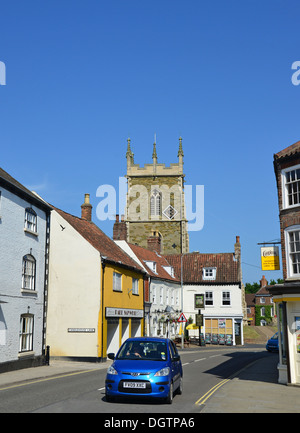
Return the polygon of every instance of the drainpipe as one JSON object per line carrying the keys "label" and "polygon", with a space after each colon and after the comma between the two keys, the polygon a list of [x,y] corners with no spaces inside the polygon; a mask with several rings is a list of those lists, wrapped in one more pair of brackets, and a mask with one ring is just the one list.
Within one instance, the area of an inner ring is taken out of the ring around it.
{"label": "drainpipe", "polygon": [[101,292],[102,313],[101,324],[101,353],[102,361],[104,361],[104,355],[103,357],[104,351],[104,338],[103,340],[104,332],[104,318],[105,314],[104,305],[104,281],[105,265],[105,261],[106,257],[100,254],[102,271],[102,275]]}

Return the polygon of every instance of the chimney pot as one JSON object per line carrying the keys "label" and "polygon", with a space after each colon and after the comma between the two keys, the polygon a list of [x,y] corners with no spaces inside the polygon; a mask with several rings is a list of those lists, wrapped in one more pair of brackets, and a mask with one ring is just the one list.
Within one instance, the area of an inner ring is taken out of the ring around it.
{"label": "chimney pot", "polygon": [[84,201],[84,202],[81,206],[81,218],[87,220],[87,221],[91,221],[92,219],[92,206],[90,203],[90,194],[85,194]]}

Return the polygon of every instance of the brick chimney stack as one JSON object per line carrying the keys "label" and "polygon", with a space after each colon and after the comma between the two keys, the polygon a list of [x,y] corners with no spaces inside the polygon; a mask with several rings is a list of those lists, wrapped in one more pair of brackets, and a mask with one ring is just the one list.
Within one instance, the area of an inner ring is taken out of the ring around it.
{"label": "brick chimney stack", "polygon": [[266,286],[268,285],[268,281],[266,279],[264,275],[263,274],[261,281],[260,279],[260,284],[261,288]]}
{"label": "brick chimney stack", "polygon": [[147,246],[148,250],[157,252],[159,255],[161,252],[161,237],[158,232],[154,231],[153,231],[151,236],[147,238]]}
{"label": "brick chimney stack", "polygon": [[87,221],[91,221],[92,219],[92,206],[90,203],[90,194],[85,194],[84,202],[81,206],[81,218],[87,220]]}
{"label": "brick chimney stack", "polygon": [[124,215],[121,215],[121,221],[119,221],[119,215],[116,215],[116,220],[113,227],[113,240],[123,240],[127,241],[127,228],[126,224],[124,220]]}

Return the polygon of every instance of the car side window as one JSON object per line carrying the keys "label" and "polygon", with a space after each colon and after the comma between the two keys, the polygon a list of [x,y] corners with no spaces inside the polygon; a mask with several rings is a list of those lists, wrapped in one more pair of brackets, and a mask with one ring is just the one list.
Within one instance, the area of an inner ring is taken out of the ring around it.
{"label": "car side window", "polygon": [[178,356],[177,350],[173,342],[171,340],[170,344],[171,356],[172,360],[177,354]]}

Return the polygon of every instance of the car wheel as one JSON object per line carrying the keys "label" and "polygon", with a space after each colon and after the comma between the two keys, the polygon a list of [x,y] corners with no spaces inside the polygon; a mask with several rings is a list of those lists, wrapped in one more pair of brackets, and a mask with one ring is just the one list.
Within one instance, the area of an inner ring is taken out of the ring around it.
{"label": "car wheel", "polygon": [[168,404],[172,404],[173,398],[173,384],[171,381],[168,397],[167,395],[166,402]]}
{"label": "car wheel", "polygon": [[183,390],[183,380],[181,376],[180,379],[179,385],[177,389],[177,393],[180,395],[182,394]]}

